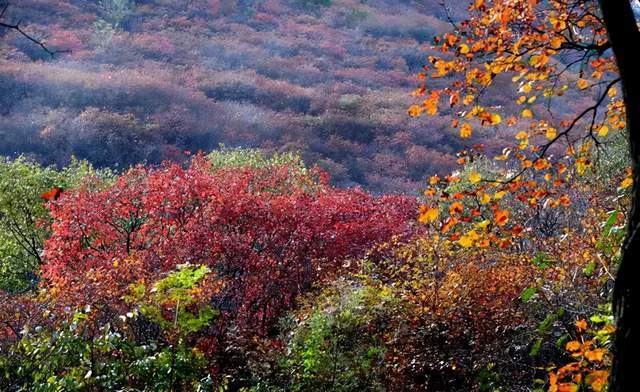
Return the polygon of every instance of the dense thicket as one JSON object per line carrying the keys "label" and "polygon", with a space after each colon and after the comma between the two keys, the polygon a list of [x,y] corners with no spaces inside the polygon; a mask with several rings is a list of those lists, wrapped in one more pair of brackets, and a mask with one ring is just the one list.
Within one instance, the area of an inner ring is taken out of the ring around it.
{"label": "dense thicket", "polygon": [[[26,36],[3,36],[0,77],[10,93],[3,98],[8,152],[29,151],[29,155],[0,160],[0,389],[23,391],[75,390],[364,391],[606,391],[613,363],[613,388],[619,388],[631,324],[619,317],[617,332],[610,302],[615,280],[618,304],[632,305],[628,274],[614,276],[631,252],[622,247],[626,223],[634,219],[634,173],[629,167],[625,130],[634,125],[625,72],[618,72],[597,1],[473,0],[466,21],[457,17],[460,6],[446,7],[439,16],[452,30],[434,37],[408,115],[430,114],[423,132],[404,117],[398,87],[412,81],[400,74],[413,66],[397,49],[415,45],[446,26],[426,31],[433,5],[409,2],[304,0],[155,2],[104,0],[98,2],[57,1],[57,13],[45,14],[46,2],[24,1],[31,9],[29,29],[48,28],[45,48],[64,50],[52,58],[21,45]],[[341,186],[359,183],[378,190],[412,191],[421,176],[430,175],[421,197],[375,196],[358,188],[336,189],[324,167]],[[301,149],[304,158],[319,165],[309,169],[298,155],[222,147],[206,156],[190,152],[221,141],[278,150]],[[26,8],[11,6],[0,18],[19,18]],[[627,29],[638,32],[629,7],[625,7]],[[445,175],[456,149],[465,146],[456,156],[457,169]],[[72,153],[117,171],[70,158]],[[59,164],[44,167],[37,160]]]}
{"label": "dense thicket", "polygon": [[[613,327],[607,300],[626,207],[624,188],[616,190],[616,176],[589,174],[571,186],[573,200],[585,208],[574,211],[563,206],[540,217],[508,247],[469,247],[462,239],[452,241],[415,222],[417,200],[402,196],[375,197],[358,190],[341,190],[327,186],[324,172],[306,168],[295,155],[264,156],[251,150],[225,150],[194,158],[184,166],[168,163],[150,169],[138,165],[120,175],[94,170],[84,162],[60,171],[21,159],[3,161],[0,180],[16,191],[3,193],[5,207],[22,203],[0,229],[13,246],[2,249],[0,364],[0,387],[9,390],[108,390],[126,388],[137,390],[207,390],[214,387],[226,390],[282,391],[295,390],[490,390],[501,385],[516,389],[546,383],[549,376],[539,369],[565,367],[552,377],[566,377],[567,367],[604,383],[611,358],[608,348]],[[517,211],[519,200],[509,199],[510,225],[531,222],[531,211]],[[612,156],[597,173],[620,172],[622,161]],[[489,164],[467,167],[451,192],[465,192],[467,173]],[[32,252],[22,233],[41,239]],[[577,355],[590,358],[577,370],[570,360]],[[21,232],[14,231],[11,222],[22,222]]]}
{"label": "dense thicket", "polygon": [[[118,332],[125,345],[152,341],[158,350],[191,349],[207,359],[206,366],[218,368],[209,377],[235,374],[240,382],[246,375],[254,344],[273,335],[276,323],[296,302],[297,296],[349,269],[346,261],[363,256],[367,249],[396,237],[403,238],[412,233],[417,204],[414,199],[402,196],[375,197],[356,189],[342,190],[330,187],[323,172],[306,169],[295,156],[285,155],[267,159],[252,151],[236,150],[195,157],[187,167],[167,163],[155,168],[134,167],[117,177],[101,172],[95,173],[86,162],[58,171],[22,160],[2,162],[2,185],[12,186],[12,192],[3,192],[3,235],[12,245],[2,249],[3,284],[2,303],[2,356],[3,388],[70,388],[80,382],[66,367],[85,368],[81,342],[110,328]],[[33,366],[11,360],[11,355],[36,355],[28,345],[44,342],[25,340],[29,330],[53,333],[50,350],[58,350],[57,334],[71,327],[72,349],[54,364],[50,358],[37,356]],[[83,385],[106,388],[110,383],[126,386],[125,374],[110,375],[104,358],[87,369],[96,372],[93,379]],[[97,355],[91,347],[88,355]],[[169,384],[181,385],[178,379]],[[137,382],[147,383],[142,376]]]}

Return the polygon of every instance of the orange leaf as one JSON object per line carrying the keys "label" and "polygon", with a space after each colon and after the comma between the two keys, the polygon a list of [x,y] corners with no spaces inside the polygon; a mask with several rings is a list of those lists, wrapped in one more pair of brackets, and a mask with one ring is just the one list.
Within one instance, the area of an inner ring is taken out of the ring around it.
{"label": "orange leaf", "polygon": [[557,385],[557,391],[560,392],[576,392],[579,390],[579,386],[577,384],[573,383],[560,383],[558,384]]}
{"label": "orange leaf", "polygon": [[413,117],[418,117],[424,110],[424,109],[417,105],[412,105],[408,110],[408,114]]}
{"label": "orange leaf", "polygon": [[587,326],[587,324],[585,320],[577,320],[575,323],[576,328],[577,326],[578,331],[582,331],[586,330]]}
{"label": "orange leaf", "polygon": [[571,351],[572,352],[576,351],[580,348],[581,344],[579,341],[574,341],[576,340],[566,343],[565,348],[567,351]]}
{"label": "orange leaf", "polygon": [[599,362],[603,360],[605,354],[606,354],[607,350],[603,348],[599,348],[594,350],[586,351],[585,354],[585,358],[586,358],[590,361],[595,362]]}
{"label": "orange leaf", "polygon": [[610,372],[607,370],[595,370],[588,374],[585,379],[586,384],[589,385],[594,392],[601,392],[605,387],[607,383],[609,376]]}
{"label": "orange leaf", "polygon": [[453,217],[450,217],[446,219],[441,229],[441,232],[444,233],[448,232],[448,231],[458,223],[458,219]]}
{"label": "orange leaf", "polygon": [[449,210],[451,215],[455,214],[456,213],[462,213],[463,209],[463,204],[460,202],[455,202],[451,204]]}
{"label": "orange leaf", "polygon": [[583,79],[578,79],[578,81],[576,83],[579,89],[583,90],[587,88],[589,84],[587,80]]}
{"label": "orange leaf", "polygon": [[496,210],[494,214],[494,223],[498,225],[499,226],[503,226],[508,222],[509,212],[510,211],[504,210]]}

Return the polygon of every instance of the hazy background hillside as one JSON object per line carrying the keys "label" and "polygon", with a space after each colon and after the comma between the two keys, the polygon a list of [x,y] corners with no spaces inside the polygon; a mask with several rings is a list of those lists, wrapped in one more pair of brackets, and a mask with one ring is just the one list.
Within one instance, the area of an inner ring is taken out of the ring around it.
{"label": "hazy background hillside", "polygon": [[415,74],[421,70],[427,45],[433,34],[449,27],[438,1],[346,0],[252,0],[134,1],[130,0],[68,1],[26,0],[12,3],[4,18],[15,21],[22,19],[26,30],[43,40],[52,50],[71,51],[53,57],[13,31],[0,30],[0,140],[0,156],[26,153],[45,163],[67,164],[72,154],[101,166],[124,167],[134,163],[185,159],[184,150],[210,150],[222,143],[228,146],[260,147],[270,151],[300,151],[306,163],[317,164],[331,173],[334,183],[341,186],[360,185],[379,192],[416,191],[427,174],[451,171],[461,143],[444,118],[412,119],[405,112],[414,99],[409,94],[418,84]]}

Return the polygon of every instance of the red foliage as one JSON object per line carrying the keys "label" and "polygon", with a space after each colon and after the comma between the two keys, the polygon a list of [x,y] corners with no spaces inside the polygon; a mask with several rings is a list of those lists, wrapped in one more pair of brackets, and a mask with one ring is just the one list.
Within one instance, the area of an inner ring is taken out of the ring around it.
{"label": "red foliage", "polygon": [[46,201],[57,200],[60,196],[63,190],[59,187],[53,187],[52,189],[48,191],[41,194],[40,197]]}
{"label": "red foliage", "polygon": [[203,158],[197,156],[186,170],[175,164],[166,164],[156,169],[137,167],[128,171],[112,185],[89,183],[79,189],[65,192],[59,200],[51,203],[52,235],[45,245],[46,264],[42,267],[43,275],[57,303],[62,306],[83,307],[89,305],[99,310],[121,311],[124,303],[121,299],[132,282],[155,281],[181,263],[208,264],[216,278],[215,286],[222,288],[211,300],[212,305],[222,311],[223,329],[235,324],[261,334],[290,307],[295,297],[314,282],[331,276],[348,258],[357,257],[373,245],[409,231],[416,208],[415,200],[404,196],[374,197],[359,190],[339,190],[285,167],[262,169],[224,169],[213,172]]}

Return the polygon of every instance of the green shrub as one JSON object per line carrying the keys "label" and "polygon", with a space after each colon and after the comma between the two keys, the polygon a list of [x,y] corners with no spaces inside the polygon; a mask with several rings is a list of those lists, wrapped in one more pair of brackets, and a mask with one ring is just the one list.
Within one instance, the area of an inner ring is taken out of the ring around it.
{"label": "green shrub", "polygon": [[286,381],[283,385],[288,385],[292,391],[368,391],[385,390],[384,374],[385,342],[383,335],[388,328],[393,315],[399,308],[400,304],[389,291],[361,285],[341,283],[316,300],[309,312],[294,323],[291,318],[285,340],[286,344],[285,353],[279,362],[280,370]]}
{"label": "green shrub", "polygon": [[109,170],[95,171],[88,162],[74,160],[66,169],[58,170],[54,167],[44,167],[23,157],[12,160],[0,156],[0,290],[12,293],[21,292],[35,287],[38,280],[37,270],[42,262],[41,255],[43,242],[49,235],[48,223],[49,215],[45,200],[40,196],[54,187],[66,189],[78,186],[86,176],[97,176],[105,179],[113,177]]}
{"label": "green shrub", "polygon": [[199,285],[209,272],[208,267],[196,267],[185,265],[158,281],[147,291],[143,284],[132,287],[133,294],[129,299],[135,306],[131,312],[97,326],[91,316],[91,308],[75,313],[71,319],[51,328],[37,326],[23,330],[21,339],[0,355],[0,390],[35,391],[118,390],[172,391],[181,390],[210,390],[212,385],[205,356],[186,338],[190,335],[209,325],[216,313],[209,305],[197,306],[196,295]]}

